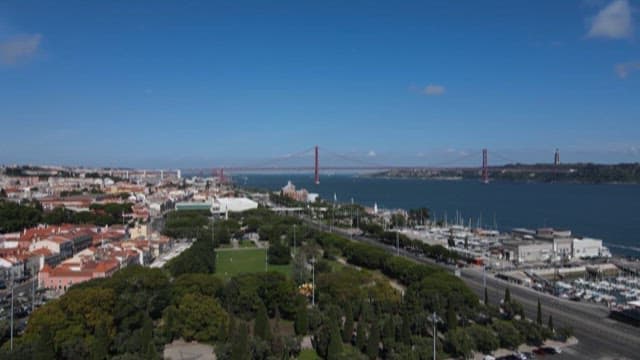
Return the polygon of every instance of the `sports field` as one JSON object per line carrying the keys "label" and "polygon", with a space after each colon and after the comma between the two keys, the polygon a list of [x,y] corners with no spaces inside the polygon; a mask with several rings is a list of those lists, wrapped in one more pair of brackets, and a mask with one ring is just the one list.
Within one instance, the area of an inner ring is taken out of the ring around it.
{"label": "sports field", "polygon": [[[242,248],[238,249],[217,249],[216,273],[226,279],[241,273],[260,272],[265,272],[265,263],[266,249],[248,248]],[[290,277],[291,265],[269,265],[267,270],[280,272]]]}

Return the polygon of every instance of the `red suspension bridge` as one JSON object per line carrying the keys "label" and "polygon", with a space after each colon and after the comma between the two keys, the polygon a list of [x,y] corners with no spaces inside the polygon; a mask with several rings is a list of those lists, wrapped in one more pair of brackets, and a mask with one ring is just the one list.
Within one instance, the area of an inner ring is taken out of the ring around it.
{"label": "red suspension bridge", "polygon": [[[346,154],[341,154],[322,148],[323,152],[327,158],[336,160],[340,163],[327,163],[321,165],[320,152],[321,148],[317,146],[298,152],[248,165],[219,167],[213,169],[214,176],[224,179],[225,173],[238,174],[256,172],[313,172],[316,184],[319,184],[321,171],[353,171],[357,172],[376,171],[403,170],[443,172],[450,171],[478,170],[481,181],[489,183],[489,170],[496,167],[489,166],[489,153],[487,148],[481,150],[481,161],[478,161],[478,165],[471,165],[470,162],[479,154],[475,152],[471,153],[464,153],[455,158],[431,165],[393,165],[376,163],[369,159]],[[495,157],[512,164],[518,162],[495,153]],[[291,163],[297,161],[296,165]]]}

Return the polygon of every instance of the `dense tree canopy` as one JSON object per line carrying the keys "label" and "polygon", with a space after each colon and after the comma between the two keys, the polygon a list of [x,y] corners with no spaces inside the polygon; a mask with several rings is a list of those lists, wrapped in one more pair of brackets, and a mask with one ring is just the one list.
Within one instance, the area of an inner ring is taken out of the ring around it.
{"label": "dense tree canopy", "polygon": [[18,203],[2,199],[0,199],[0,233],[21,231],[25,228],[32,227],[38,224],[42,219],[43,210],[39,202],[35,201],[31,202],[25,201]]}
{"label": "dense tree canopy", "polygon": [[[535,345],[551,335],[549,329],[527,320],[511,320],[521,309],[515,301],[504,302],[502,312],[482,304],[459,278],[438,268],[395,256],[379,248],[348,240],[339,236],[314,231],[300,224],[299,220],[275,215],[262,208],[242,215],[234,214],[224,226],[231,236],[239,236],[246,231],[257,231],[271,241],[282,245],[282,254],[290,258],[292,224],[297,224],[298,255],[293,268],[302,272],[310,267],[312,258],[316,259],[315,307],[311,305],[309,294],[296,286],[307,279],[308,273],[295,277],[276,272],[242,273],[225,281],[215,275],[215,244],[211,236],[210,219],[198,212],[168,215],[165,233],[181,238],[195,239],[191,247],[169,262],[163,270],[130,266],[119,271],[110,278],[90,281],[73,287],[61,298],[50,302],[33,313],[24,335],[17,339],[15,351],[8,355],[6,343],[0,352],[2,358],[29,358],[52,351],[56,358],[65,359],[85,358],[104,359],[159,358],[160,346],[179,338],[214,344],[218,359],[245,359],[290,358],[299,352],[300,335],[311,334],[314,350],[324,359],[427,359],[431,357],[433,334],[432,312],[439,314],[437,345],[438,356],[469,356],[472,351],[490,352],[499,346],[515,349],[523,340]],[[437,247],[423,248],[403,238],[404,246],[437,254]],[[557,329],[564,336],[570,336],[570,330]],[[381,241],[391,236],[383,231]]]}
{"label": "dense tree canopy", "polygon": [[197,294],[185,294],[177,303],[175,311],[171,316],[175,316],[173,324],[175,328],[171,330],[172,333],[188,341],[194,340],[202,342],[212,342],[227,339],[227,333],[229,325],[229,316],[216,299],[208,296]]}

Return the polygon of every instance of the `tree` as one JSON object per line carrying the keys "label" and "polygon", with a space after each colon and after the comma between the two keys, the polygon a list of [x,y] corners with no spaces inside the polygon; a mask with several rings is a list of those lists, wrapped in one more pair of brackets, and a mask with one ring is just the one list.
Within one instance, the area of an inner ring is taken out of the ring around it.
{"label": "tree", "polygon": [[356,332],[356,346],[359,350],[363,351],[365,350],[366,340],[366,334],[365,321],[363,321],[362,317],[361,317],[358,322]]}
{"label": "tree", "polygon": [[0,188],[0,198],[7,198],[7,194],[5,190],[3,189],[5,188]]}
{"label": "tree", "polygon": [[548,323],[547,328],[548,326],[549,330],[554,331],[553,319],[551,313],[548,318]]}
{"label": "tree", "polygon": [[229,327],[229,316],[216,299],[198,294],[185,294],[179,302],[174,320],[176,322],[177,334],[188,341],[194,340],[202,342],[222,341],[227,338],[227,331]]}
{"label": "tree", "polygon": [[285,348],[284,340],[281,333],[280,326],[280,314],[278,309],[276,308],[275,312],[273,328],[272,335],[273,333],[271,344],[271,353],[278,358],[282,358],[284,354]]}
{"label": "tree", "polygon": [[291,259],[290,251],[289,247],[285,245],[281,240],[277,240],[275,241],[271,241],[268,250],[268,260],[269,264],[278,265],[285,265],[290,263]]}
{"label": "tree", "polygon": [[370,360],[374,360],[377,358],[379,349],[380,334],[378,326],[375,320],[371,326],[369,336],[367,342],[366,353]]}
{"label": "tree", "polygon": [[0,202],[0,232],[8,232],[21,231],[25,228],[33,227],[41,221],[43,214],[42,205],[36,201],[22,201],[20,204],[2,199]]}
{"label": "tree", "polygon": [[183,274],[198,273],[210,274],[215,272],[215,263],[216,255],[214,245],[211,238],[210,232],[201,231],[197,234],[197,238],[193,245],[178,256],[172,259],[166,264],[166,268],[170,271],[172,275],[176,277]]}
{"label": "tree", "polygon": [[236,314],[240,317],[246,320],[254,318],[254,314],[257,309],[256,299],[260,299],[266,308],[273,311],[277,306],[284,319],[293,320],[296,311],[301,303],[302,299],[297,293],[295,284],[283,274],[276,272],[262,272],[258,273],[249,273],[237,275],[230,280],[225,287],[224,292],[224,299],[227,306]]}
{"label": "tree", "polygon": [[232,339],[231,352],[231,360],[249,360],[251,357],[248,344],[248,334],[249,330],[247,325],[245,322],[241,322],[237,329],[237,331],[234,335]]}
{"label": "tree", "polygon": [[[140,353],[143,354],[145,359],[154,360],[153,356],[155,351],[155,345],[153,339],[153,326],[152,321],[148,314],[149,313],[145,313],[143,319],[143,326],[141,331],[140,342]],[[155,355],[157,356],[157,352]]]}
{"label": "tree", "polygon": [[307,257],[306,253],[303,249],[299,249],[294,256],[292,264],[292,277],[297,285],[302,284],[311,281],[311,271],[307,267]]}
{"label": "tree", "polygon": [[159,359],[158,353],[155,345],[153,341],[151,342],[150,342],[147,348],[147,350],[145,355],[145,359],[150,360],[155,360]]}
{"label": "tree", "polygon": [[407,345],[411,345],[411,327],[410,318],[406,315],[402,316],[402,321],[400,333],[400,341]]}
{"label": "tree", "polygon": [[414,209],[410,209],[408,212],[409,219],[414,223],[421,224],[423,224],[426,219],[427,221],[430,217],[429,213],[429,209],[425,207],[419,207],[421,208]]}
{"label": "tree", "polygon": [[391,222],[393,227],[395,228],[400,227],[404,227],[406,224],[406,220],[405,216],[401,213],[394,213],[393,215],[392,213]]}
{"label": "tree", "polygon": [[259,338],[265,340],[270,340],[270,331],[267,313],[266,307],[262,301],[259,301],[254,325],[254,335]]}
{"label": "tree", "polygon": [[92,360],[104,360],[109,358],[109,349],[110,341],[107,326],[102,322],[96,327],[95,336],[95,340],[92,346],[91,357]]}
{"label": "tree", "polygon": [[542,326],[542,312],[540,299],[538,297],[537,308],[537,312],[536,323],[540,326]]}
{"label": "tree", "polygon": [[509,287],[508,286],[505,290],[504,299],[504,304],[512,302],[511,301],[511,296]]}
{"label": "tree", "polygon": [[493,322],[492,327],[497,334],[501,347],[509,349],[515,349],[522,341],[520,334],[511,322],[502,320],[497,320]]}
{"label": "tree", "polygon": [[463,328],[458,328],[447,332],[447,341],[452,353],[465,358],[469,358],[472,352],[474,345],[473,340],[466,330]]}
{"label": "tree", "polygon": [[173,302],[178,302],[185,295],[189,293],[203,295],[209,297],[221,297],[224,286],[224,283],[222,279],[215,275],[198,273],[188,273],[176,277],[171,287]]}
{"label": "tree", "polygon": [[360,307],[360,321],[365,322],[365,323],[369,321],[373,318],[373,311],[371,305],[368,301],[362,301]]}
{"label": "tree", "polygon": [[385,349],[390,349],[395,342],[395,327],[393,319],[391,316],[384,322],[382,334],[382,339],[383,345]]}
{"label": "tree", "polygon": [[343,328],[342,337],[343,342],[350,343],[352,339],[354,327],[353,315],[352,310],[350,303],[347,303],[346,307],[345,308],[345,320]]}
{"label": "tree", "polygon": [[523,320],[513,321],[513,322],[519,333],[524,336],[525,340],[528,344],[537,346],[541,345],[544,340],[544,335],[541,327],[534,322]]}
{"label": "tree", "polygon": [[475,345],[475,348],[485,354],[490,353],[498,348],[500,344],[498,337],[489,329],[487,327],[476,324],[472,324],[468,329],[468,332],[472,339]]}
{"label": "tree", "polygon": [[56,358],[55,353],[53,335],[49,326],[46,325],[42,327],[40,334],[35,343],[35,348],[33,354],[33,359],[38,360],[52,360]]}
{"label": "tree", "polygon": [[330,318],[329,323],[329,341],[327,351],[327,360],[337,360],[342,351],[342,341],[339,328],[337,322],[334,318]]}
{"label": "tree", "polygon": [[306,308],[303,306],[299,306],[297,311],[295,317],[294,327],[296,335],[306,335],[308,331],[308,314]]}
{"label": "tree", "polygon": [[447,326],[449,330],[455,329],[458,321],[456,313],[452,303],[452,301],[449,301],[447,305],[447,309],[446,316]]}

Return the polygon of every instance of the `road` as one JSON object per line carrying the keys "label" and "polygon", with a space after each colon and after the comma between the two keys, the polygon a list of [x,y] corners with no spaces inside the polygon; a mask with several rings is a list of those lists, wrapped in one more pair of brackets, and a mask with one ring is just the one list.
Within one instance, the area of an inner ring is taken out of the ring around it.
{"label": "road", "polygon": [[[32,285],[33,281],[36,281],[34,276],[34,278],[31,278],[26,281],[22,283],[16,283],[14,287],[14,295],[16,295],[22,292],[26,295],[26,296],[31,297],[32,289]],[[10,286],[11,285],[7,284],[7,288],[2,290],[0,290],[0,297],[4,297],[10,294],[11,290],[10,291]]]}
{"label": "road", "polygon": [[[608,309],[594,304],[573,302],[527,288],[506,282],[488,275],[486,279],[490,303],[498,303],[503,296],[506,288],[510,287],[511,297],[522,304],[527,317],[531,319],[535,318],[537,314],[537,300],[540,299],[545,323],[549,314],[553,315],[554,326],[571,326],[580,343],[565,350],[563,354],[553,357],[558,359],[640,359],[640,329],[608,318]],[[484,298],[483,274],[481,268],[466,268],[461,270],[461,277],[464,281],[480,298]],[[319,224],[308,219],[303,220],[315,228],[325,231],[331,231],[342,236],[383,248],[392,253],[397,251],[394,247],[383,244],[373,239],[361,236],[351,236],[347,231],[337,228],[330,228],[323,224]],[[437,263],[431,259],[425,258],[400,250],[401,255],[423,263],[436,264],[453,271],[453,267]]]}
{"label": "road", "polygon": [[[524,287],[511,284],[487,275],[487,286],[490,302],[496,304],[503,297],[506,287],[510,289],[511,297],[523,305],[526,317],[533,319],[537,316],[537,300],[540,299],[544,322],[551,313],[555,327],[566,326],[571,326],[579,341],[578,345],[566,349],[562,357],[569,359],[638,359],[640,355],[640,329],[631,326],[608,318],[608,310],[599,306],[587,303],[577,303],[562,299]],[[470,288],[480,297],[484,297],[483,279],[482,270],[471,268],[461,270],[461,277]]]}

